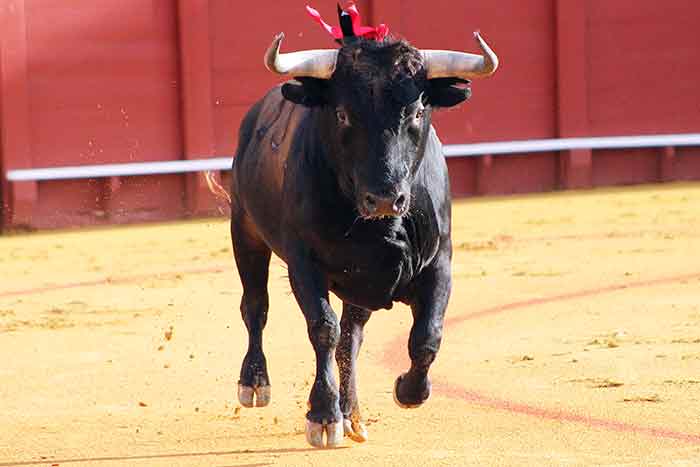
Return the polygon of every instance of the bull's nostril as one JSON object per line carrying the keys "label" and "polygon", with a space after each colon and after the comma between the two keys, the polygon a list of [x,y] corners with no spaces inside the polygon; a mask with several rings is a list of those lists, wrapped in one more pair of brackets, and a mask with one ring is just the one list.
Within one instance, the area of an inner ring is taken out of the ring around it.
{"label": "bull's nostril", "polygon": [[377,202],[376,198],[372,195],[368,194],[365,198],[365,205],[367,209],[371,212],[375,211],[377,207]]}
{"label": "bull's nostril", "polygon": [[396,199],[394,203],[394,209],[396,212],[400,212],[405,207],[406,203],[406,197],[402,192]]}

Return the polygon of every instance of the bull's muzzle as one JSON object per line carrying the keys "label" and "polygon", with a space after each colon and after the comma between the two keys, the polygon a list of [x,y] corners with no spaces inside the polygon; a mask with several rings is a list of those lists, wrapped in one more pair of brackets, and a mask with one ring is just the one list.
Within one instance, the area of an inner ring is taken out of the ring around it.
{"label": "bull's muzzle", "polygon": [[409,204],[409,200],[407,194],[403,192],[394,193],[390,195],[382,195],[366,192],[361,198],[360,207],[359,211],[363,218],[397,217],[402,216],[408,210]]}

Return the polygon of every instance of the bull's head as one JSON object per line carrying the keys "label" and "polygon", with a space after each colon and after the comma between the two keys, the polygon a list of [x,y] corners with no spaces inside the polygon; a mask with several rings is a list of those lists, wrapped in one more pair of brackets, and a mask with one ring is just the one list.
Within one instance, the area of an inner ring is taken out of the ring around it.
{"label": "bull's head", "polygon": [[417,50],[406,42],[393,40],[375,41],[356,38],[345,40],[340,50],[312,50],[281,54],[280,47],[284,34],[278,34],[265,54],[265,64],[269,70],[279,74],[295,77],[296,81],[286,83],[281,90],[285,98],[298,104],[320,108],[316,115],[330,164],[335,170],[341,191],[354,202],[361,217],[368,218],[402,215],[408,211],[410,204],[410,187],[422,160],[431,127],[432,108],[455,106],[470,97],[469,79],[488,76],[494,73],[498,65],[497,56],[476,32],[475,37],[484,55],[438,50]]}

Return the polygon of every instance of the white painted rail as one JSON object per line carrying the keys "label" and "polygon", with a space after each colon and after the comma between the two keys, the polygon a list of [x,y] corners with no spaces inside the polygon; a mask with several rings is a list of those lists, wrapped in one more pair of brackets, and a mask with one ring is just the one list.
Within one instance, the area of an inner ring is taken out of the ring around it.
{"label": "white painted rail", "polygon": [[[700,146],[700,133],[683,134],[597,137],[530,140],[500,142],[444,145],[445,157],[461,157],[468,156],[518,154],[540,152],[550,152],[579,149],[620,149],[657,147]],[[6,177],[10,182],[25,181],[40,181],[72,179],[171,174],[226,170],[231,169],[232,157],[219,157],[215,158],[154,162],[126,163],[12,170],[8,171]]]}
{"label": "white painted rail", "polygon": [[531,140],[485,143],[445,145],[444,150],[446,157],[507,154],[518,153],[547,152],[580,149],[620,149],[654,147],[700,146],[700,133],[692,134],[678,134],[656,135],[571,138]]}
{"label": "white painted rail", "polygon": [[70,179],[153,175],[187,173],[193,172],[227,170],[231,168],[232,158],[222,157],[205,159],[131,163],[91,165],[13,170],[7,172],[7,180],[12,181],[40,181]]}

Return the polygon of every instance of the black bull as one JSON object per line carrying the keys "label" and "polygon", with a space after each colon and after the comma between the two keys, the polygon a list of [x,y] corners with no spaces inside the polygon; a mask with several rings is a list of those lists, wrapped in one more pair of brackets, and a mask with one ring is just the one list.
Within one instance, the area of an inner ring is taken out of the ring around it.
{"label": "black bull", "polygon": [[[361,418],[355,381],[356,360],[363,338],[363,328],[374,310],[392,307],[394,300],[410,305],[414,317],[408,344],[411,367],[394,382],[394,398],[401,407],[417,407],[427,400],[431,392],[428,371],[440,347],[444,316],[451,289],[450,189],[442,146],[431,124],[431,109],[459,104],[470,95],[464,80],[452,76],[429,79],[421,52],[402,41],[373,42],[359,39],[340,48],[334,73],[328,78],[303,77],[273,89],[249,111],[241,124],[238,149],[233,167],[231,236],[243,291],[241,314],[249,334],[249,346],[240,372],[239,401],[247,407],[268,405],[270,398],[270,384],[261,338],[268,316],[268,270],[272,250],[287,263],[292,291],[307,321],[308,334],[316,357],[316,377],[309,396],[306,433],[308,442],[316,447],[331,446],[341,443],[344,434],[356,441],[366,441],[367,433]],[[329,291],[344,301],[340,323],[329,303]],[[337,387],[332,367],[334,354],[339,369],[340,383]]]}

